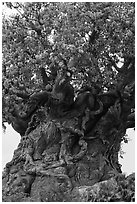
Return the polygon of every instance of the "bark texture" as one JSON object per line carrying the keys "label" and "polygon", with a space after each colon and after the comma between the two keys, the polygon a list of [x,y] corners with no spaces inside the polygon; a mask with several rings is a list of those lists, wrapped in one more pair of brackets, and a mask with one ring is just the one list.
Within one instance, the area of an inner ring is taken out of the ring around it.
{"label": "bark texture", "polygon": [[[134,98],[130,94],[128,100],[121,97],[121,93],[117,91],[100,94],[95,91],[85,90],[78,94],[74,101],[74,93],[68,79],[68,75],[63,78],[59,76],[56,81],[52,92],[45,91],[32,95],[23,113],[13,110],[14,119],[14,126],[18,126],[18,130],[21,130],[22,136],[18,147],[15,151],[12,161],[7,164],[3,173],[3,201],[21,201],[19,202],[28,201],[40,202],[53,201],[106,201],[110,199],[109,201],[127,201],[123,193],[123,188],[127,189],[130,186],[123,187],[118,178],[120,178],[122,182],[126,182],[128,178],[120,176],[121,172],[121,167],[118,161],[118,153],[127,128],[127,122],[132,122],[129,117]],[[132,201],[134,196],[133,189],[128,191],[129,194],[128,201]],[[132,179],[132,188],[134,188],[134,179]],[[23,123],[16,119],[22,119]],[[26,126],[20,126],[25,123],[26,121]],[[105,196],[107,192],[109,196]]]}

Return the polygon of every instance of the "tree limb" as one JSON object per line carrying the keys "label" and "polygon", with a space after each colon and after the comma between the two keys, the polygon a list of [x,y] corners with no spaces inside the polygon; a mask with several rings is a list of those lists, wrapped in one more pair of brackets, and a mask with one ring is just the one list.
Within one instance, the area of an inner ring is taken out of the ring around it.
{"label": "tree limb", "polygon": [[45,69],[42,67],[40,69],[43,82],[44,85],[47,85],[49,80],[49,78],[46,73]]}
{"label": "tree limb", "polygon": [[135,128],[135,122],[131,121],[128,121],[126,124],[126,129],[131,128]]}
{"label": "tree limb", "polygon": [[12,92],[16,94],[16,96],[21,97],[23,99],[29,99],[30,95],[26,93],[16,90],[17,91]]}

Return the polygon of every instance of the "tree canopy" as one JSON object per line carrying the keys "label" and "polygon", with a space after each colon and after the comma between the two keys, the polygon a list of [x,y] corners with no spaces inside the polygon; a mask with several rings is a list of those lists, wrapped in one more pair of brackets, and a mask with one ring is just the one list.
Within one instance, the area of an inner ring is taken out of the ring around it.
{"label": "tree canopy", "polygon": [[[100,93],[117,89],[122,90],[126,88],[127,92],[133,92],[134,80],[135,40],[135,6],[134,2],[109,2],[104,3],[88,2],[57,2],[32,3],[4,3],[8,8],[16,10],[15,14],[8,17],[3,14],[3,36],[2,40],[3,44],[2,72],[3,98],[3,122],[10,122],[9,112],[11,112],[12,106],[19,103],[21,99],[19,93],[25,98],[37,91],[44,90],[47,85],[52,85],[56,77],[58,71],[63,68],[63,63],[66,63],[68,69],[72,71],[72,78],[71,82],[76,93],[81,87],[96,85],[100,88]],[[131,107],[131,112],[134,112],[134,103]]]}

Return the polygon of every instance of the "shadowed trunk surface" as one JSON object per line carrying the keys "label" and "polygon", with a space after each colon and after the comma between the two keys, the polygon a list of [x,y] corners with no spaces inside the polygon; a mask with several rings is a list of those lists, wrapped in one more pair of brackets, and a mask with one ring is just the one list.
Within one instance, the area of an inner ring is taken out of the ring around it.
{"label": "shadowed trunk surface", "polygon": [[[21,138],[20,142],[11,162],[7,163],[3,176],[3,200],[6,201],[51,201],[86,201],[90,200],[93,201],[101,198],[97,196],[89,199],[89,195],[92,191],[94,184],[103,185],[107,185],[113,181],[111,185],[113,193],[117,188],[118,184],[116,179],[121,172],[121,167],[118,161],[118,153],[120,149],[120,144],[126,131],[126,125],[125,118],[128,113],[127,102],[120,99],[117,93],[113,93],[97,95],[93,95],[89,92],[85,92],[77,96],[77,98],[72,105],[66,106],[65,102],[52,98],[51,93],[45,92],[40,95],[38,92],[38,102],[36,99],[34,104],[41,102],[41,97],[45,99],[43,107],[37,109],[31,120],[25,133]],[[79,97],[85,97],[85,95],[92,105],[92,107],[88,105],[85,100],[80,103]],[[124,199],[123,195],[119,198],[115,198],[111,195],[109,200]],[[36,94],[32,101],[36,98]],[[46,100],[47,96],[50,100]],[[134,196],[130,194],[130,198]],[[34,110],[36,105],[33,106]]]}

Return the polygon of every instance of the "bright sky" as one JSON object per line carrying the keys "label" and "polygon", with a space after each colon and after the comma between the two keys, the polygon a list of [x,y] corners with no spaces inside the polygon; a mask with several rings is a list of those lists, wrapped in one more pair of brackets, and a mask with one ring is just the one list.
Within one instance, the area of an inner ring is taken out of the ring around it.
{"label": "bright sky", "polygon": [[123,154],[123,158],[124,159],[120,158],[119,159],[120,164],[122,164],[122,171],[126,173],[128,175],[134,172],[135,172],[135,131],[132,129],[128,129],[127,132],[129,140],[129,142],[127,143],[122,143],[122,151],[126,152]]}
{"label": "bright sky", "polygon": [[[5,135],[3,132],[2,143],[2,168],[4,168],[6,163],[12,160],[14,150],[16,149],[19,143],[20,139],[20,135],[16,132],[13,129],[10,125],[7,125],[7,129]],[[128,175],[134,172],[135,172],[135,133],[133,129],[128,129],[127,133],[130,139],[130,140],[127,145],[124,142],[122,149],[125,153],[123,156],[125,158],[121,159],[120,157],[120,164],[122,164],[122,171],[126,173]]]}

